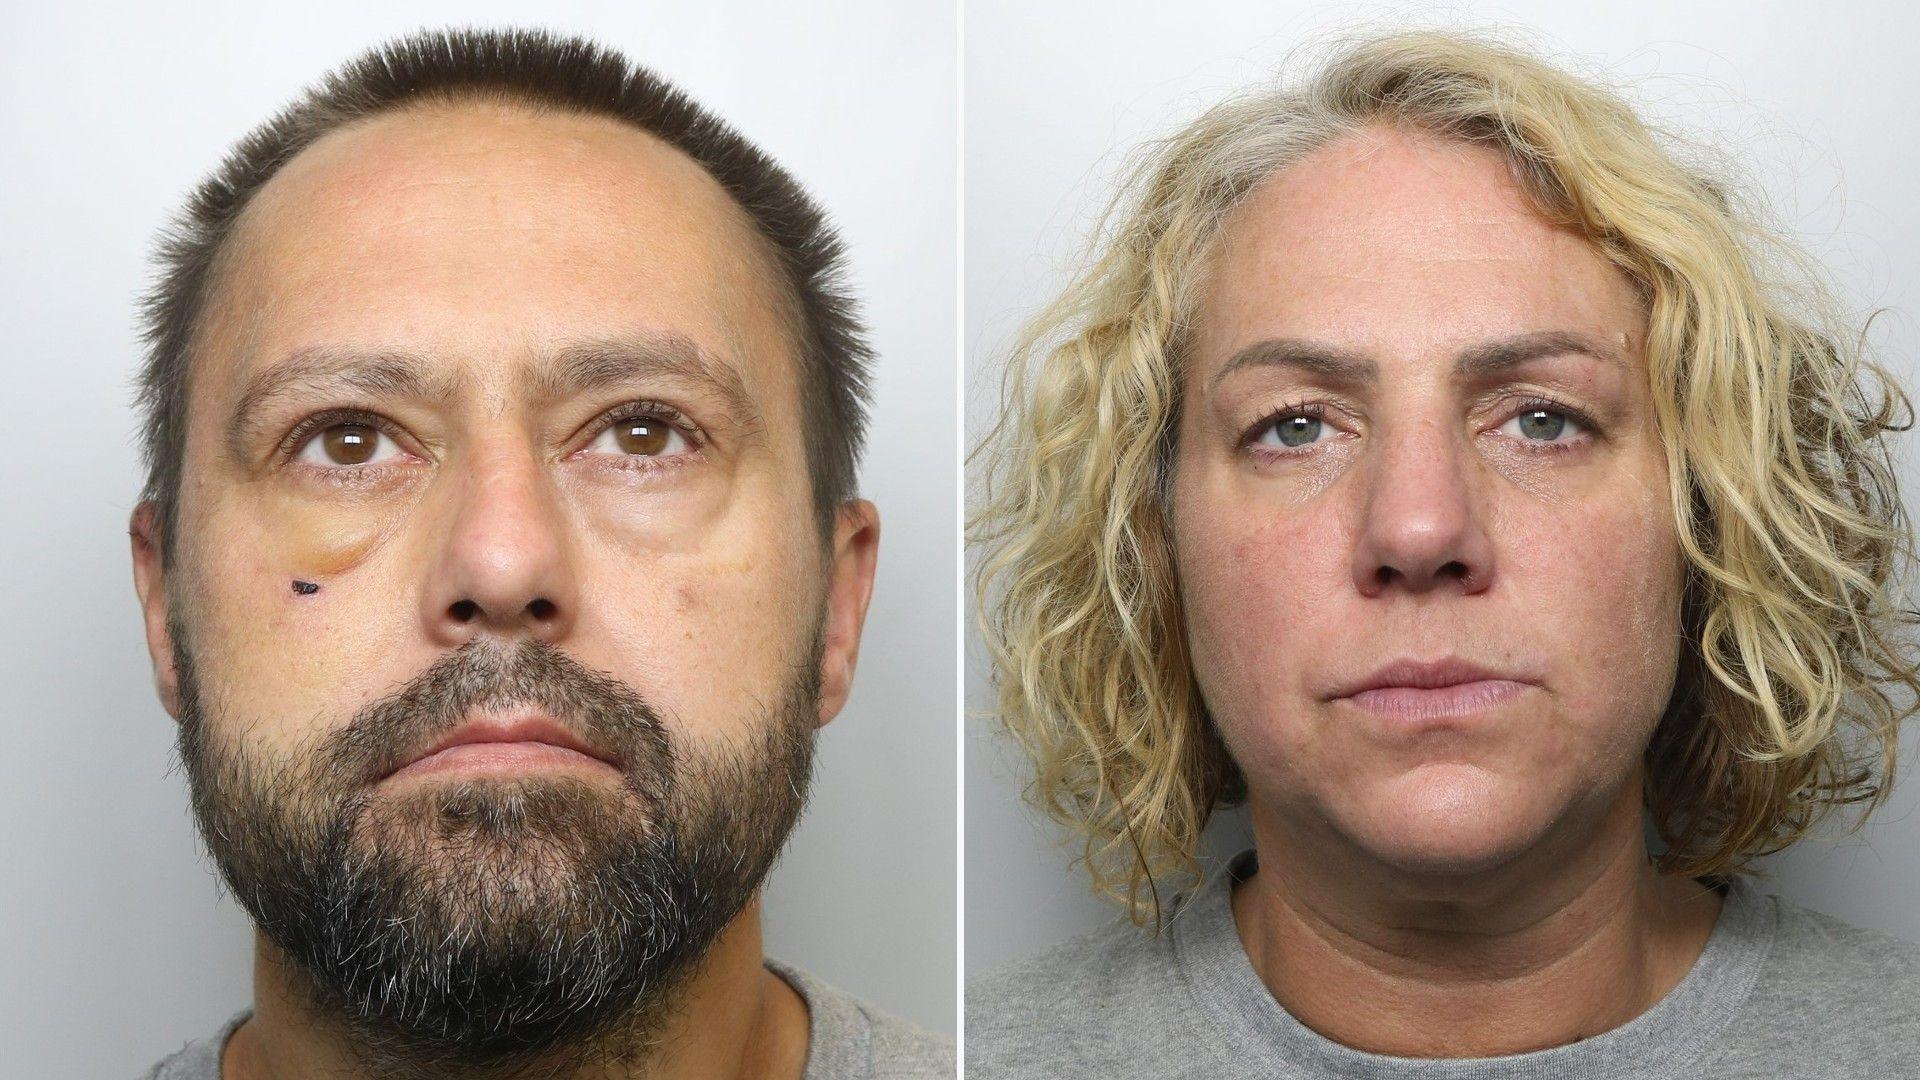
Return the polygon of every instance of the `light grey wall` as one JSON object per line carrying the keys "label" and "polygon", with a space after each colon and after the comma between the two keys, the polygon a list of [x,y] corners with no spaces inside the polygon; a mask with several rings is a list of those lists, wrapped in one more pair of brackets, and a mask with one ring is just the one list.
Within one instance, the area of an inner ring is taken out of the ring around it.
{"label": "light grey wall", "polygon": [[[1888,0],[1819,6],[1795,2],[1673,3],[1668,0],[1448,4],[1438,16],[1432,6],[1257,0],[1200,0],[1176,6],[1130,0],[1032,5],[1015,0],[969,0],[966,7],[964,205],[968,439],[978,439],[995,414],[996,358],[1018,326],[1057,287],[1094,213],[1108,196],[1127,147],[1171,130],[1226,93],[1261,79],[1300,41],[1333,30],[1418,25],[1523,26],[1541,47],[1626,80],[1649,108],[1734,148],[1860,310],[1888,307],[1872,333],[1911,388],[1920,293],[1920,144],[1910,136],[1912,104],[1920,95],[1910,7]],[[1049,830],[1015,803],[1023,774],[1009,746],[974,718],[965,737],[965,967],[972,974],[1113,917],[1067,868]],[[1771,891],[1846,920],[1920,940],[1920,781],[1907,780],[1857,840],[1844,846],[1811,842],[1769,861]],[[969,622],[965,690],[972,710],[988,703],[981,649]],[[1226,819],[1212,837],[1215,850],[1244,844],[1244,823]],[[1904,739],[1906,760],[1920,763],[1920,721]],[[1904,447],[1910,508],[1920,489]]]}
{"label": "light grey wall", "polygon": [[900,1014],[948,1034],[955,1028],[956,343],[956,11],[951,3],[505,3],[489,1],[291,4],[8,4],[0,60],[3,173],[0,177],[0,393],[9,447],[0,459],[0,655],[8,690],[0,768],[0,1036],[10,1077],[131,1077],[250,1000],[250,923],[223,897],[193,835],[182,775],[171,771],[173,725],[155,698],[132,584],[125,526],[138,486],[130,380],[137,358],[132,300],[147,282],[150,238],[230,143],[324,71],[376,41],[423,26],[533,24],[589,35],[663,71],[772,152],[812,189],[842,226],[882,358],[864,487],[883,512],[879,578],[852,703],[824,734],[816,797],[769,890],[768,949]]}

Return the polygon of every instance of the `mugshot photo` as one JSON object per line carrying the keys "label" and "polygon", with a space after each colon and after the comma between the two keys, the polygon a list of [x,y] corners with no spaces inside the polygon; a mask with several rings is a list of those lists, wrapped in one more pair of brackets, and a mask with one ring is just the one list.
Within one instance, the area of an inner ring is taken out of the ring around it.
{"label": "mugshot photo", "polygon": [[[843,7],[861,35],[770,5],[677,7],[401,4],[305,10],[239,5],[47,9],[9,44],[10,224],[23,258],[9,261],[12,400],[61,451],[59,468],[7,473],[7,496],[46,524],[15,535],[15,601],[44,617],[8,621],[8,665],[30,689],[13,729],[8,1010],[19,1049],[2,1072],[23,1076],[955,1075],[955,579],[921,572],[957,559],[955,67],[949,11]],[[105,417],[115,437],[75,441],[73,413]]]}
{"label": "mugshot photo", "polygon": [[1850,1080],[1920,1076],[1920,146],[1906,134],[1919,17],[1897,4],[1710,3],[876,0],[138,5],[12,5],[5,43],[6,400],[23,437],[1,467],[0,655],[23,692],[6,718],[4,1076],[56,1080]]}
{"label": "mugshot photo", "polygon": [[1908,1075],[1920,1029],[1920,835],[1912,787],[1893,784],[1916,748],[1911,534],[1916,152],[1892,134],[1916,77],[1866,13],[1726,5],[1451,5],[1447,13],[1353,4],[1204,4],[1170,25],[1155,6],[968,4],[965,72],[969,629],[965,882],[966,1072],[975,1077],[1496,1077]]}

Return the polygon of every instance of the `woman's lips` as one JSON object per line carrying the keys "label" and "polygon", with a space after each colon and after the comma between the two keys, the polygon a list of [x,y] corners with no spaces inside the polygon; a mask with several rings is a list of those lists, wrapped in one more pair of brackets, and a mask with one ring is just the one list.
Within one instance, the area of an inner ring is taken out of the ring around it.
{"label": "woman's lips", "polygon": [[1382,718],[1403,722],[1467,717],[1487,711],[1514,699],[1529,688],[1530,684],[1510,680],[1490,679],[1456,684],[1437,688],[1385,687],[1364,691],[1342,699]]}
{"label": "woman's lips", "polygon": [[515,773],[542,768],[587,768],[611,770],[611,765],[595,757],[548,743],[527,740],[460,743],[421,758],[392,773],[390,779],[418,775],[454,771],[492,773]]}

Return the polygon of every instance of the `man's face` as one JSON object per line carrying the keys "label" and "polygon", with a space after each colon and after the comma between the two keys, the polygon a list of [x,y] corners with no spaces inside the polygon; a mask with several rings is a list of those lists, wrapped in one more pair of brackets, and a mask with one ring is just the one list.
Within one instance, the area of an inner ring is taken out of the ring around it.
{"label": "man's face", "polygon": [[[174,593],[192,613],[173,612],[185,754],[208,842],[260,923],[371,1036],[392,1028],[426,1051],[486,1055],[553,1044],[656,989],[683,954],[699,950],[748,899],[798,812],[813,731],[843,700],[871,568],[836,576],[819,544],[803,445],[796,364],[771,266],[742,212],[702,169],[667,145],[614,121],[466,105],[383,116],[328,135],[287,164],[248,208],[194,369]],[[465,720],[515,718],[539,708],[611,759],[393,772]],[[337,918],[299,912],[320,901],[360,905]]]}
{"label": "man's face", "polygon": [[[1178,568],[1196,673],[1211,716],[1248,781],[1254,812],[1296,839],[1405,872],[1460,873],[1497,867],[1558,838],[1576,836],[1627,798],[1638,808],[1640,757],[1674,685],[1683,576],[1645,360],[1646,317],[1629,281],[1586,241],[1541,219],[1494,151],[1371,129],[1333,144],[1258,188],[1230,218],[1211,259],[1179,424],[1172,507]],[[1384,717],[1336,694],[1394,659],[1432,660],[1452,655],[1528,682],[1496,704],[1453,718]],[[1372,381],[1286,358],[1330,353],[1376,366]],[[1502,367],[1494,343],[1518,344],[1533,358]],[[1481,366],[1461,372],[1456,360],[1477,350]]]}

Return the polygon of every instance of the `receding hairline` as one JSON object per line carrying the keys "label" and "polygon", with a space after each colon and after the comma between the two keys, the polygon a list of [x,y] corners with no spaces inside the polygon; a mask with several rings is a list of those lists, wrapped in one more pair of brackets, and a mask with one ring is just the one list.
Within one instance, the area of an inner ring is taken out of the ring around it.
{"label": "receding hairline", "polygon": [[[612,113],[554,101],[515,87],[478,85],[439,88],[330,126],[279,165],[248,197],[219,241],[202,291],[199,315],[188,345],[189,383],[195,355],[208,351],[210,345],[225,344],[227,354],[244,353],[257,336],[260,311],[237,308],[232,279],[249,267],[275,214],[276,198],[287,198],[278,182],[313,150],[338,142],[332,137],[353,134],[388,121],[442,118],[468,111],[544,121],[575,121],[639,136],[653,151],[659,151],[716,206],[737,233],[759,288],[765,288],[779,335],[783,340],[796,384],[805,379],[805,319],[801,295],[784,268],[779,251],[737,196],[691,153],[644,126]],[[238,329],[229,325],[236,316],[246,320]],[[735,341],[735,354],[744,352]]]}
{"label": "receding hairline", "polygon": [[256,205],[267,199],[282,178],[319,156],[315,151],[333,151],[344,138],[365,134],[372,128],[412,125],[427,130],[435,123],[446,124],[464,116],[547,134],[566,124],[632,138],[679,175],[672,178],[686,180],[706,198],[726,207],[726,213],[748,234],[771,246],[746,208],[712,171],[685,149],[642,124],[610,112],[574,104],[545,101],[513,88],[477,86],[438,89],[329,125],[278,166],[250,196],[233,224],[236,230]]}

